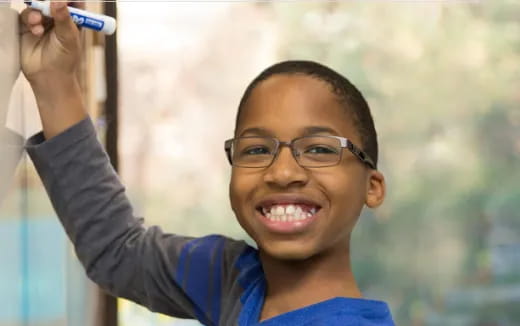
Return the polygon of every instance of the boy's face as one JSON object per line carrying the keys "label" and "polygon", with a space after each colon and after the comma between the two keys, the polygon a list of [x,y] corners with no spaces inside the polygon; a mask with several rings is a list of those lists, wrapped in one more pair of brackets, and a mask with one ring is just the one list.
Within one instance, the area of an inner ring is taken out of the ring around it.
{"label": "boy's face", "polygon": [[[240,224],[256,242],[262,253],[278,259],[306,259],[315,255],[338,252],[344,254],[348,247],[350,234],[365,203],[372,207],[380,204],[384,196],[384,181],[379,172],[369,169],[345,148],[342,154],[342,158],[338,165],[318,168],[304,168],[299,166],[288,147],[282,146],[275,161],[268,168],[251,168],[233,167],[230,184],[231,205]],[[286,142],[305,135],[304,130],[310,127],[327,127],[334,132],[321,132],[314,135],[333,135],[345,137],[360,146],[360,138],[347,113],[325,82],[302,74],[272,76],[258,84],[243,107],[234,137],[266,135],[246,131],[252,128],[263,128],[273,137]],[[274,220],[266,217],[265,210],[285,214],[299,208],[308,213],[305,219],[285,221],[278,214]]]}

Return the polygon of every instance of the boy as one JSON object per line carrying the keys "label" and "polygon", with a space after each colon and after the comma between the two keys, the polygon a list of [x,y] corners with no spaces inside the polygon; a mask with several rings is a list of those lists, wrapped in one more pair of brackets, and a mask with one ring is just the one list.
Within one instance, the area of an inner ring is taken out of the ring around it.
{"label": "boy", "polygon": [[195,318],[207,325],[394,325],[388,308],[384,302],[363,299],[350,268],[349,242],[350,235],[364,205],[375,207],[382,203],[385,193],[384,177],[377,170],[377,141],[369,109],[360,93],[342,76],[317,63],[296,61],[277,64],[266,70],[250,84],[239,105],[234,138],[225,142],[225,149],[232,167],[230,190],[231,205],[240,224],[257,243],[258,251],[242,242],[215,235],[199,238],[165,234],[157,227],[144,228],[141,220],[134,217],[123,188],[111,167],[82,105],[81,94],[74,76],[80,52],[78,33],[63,3],[51,3],[55,27],[44,30],[41,15],[29,9],[21,14],[26,31],[22,37],[22,68],[35,93],[44,131],[28,140],[27,149],[38,170],[57,213],[76,249],[89,277],[112,294],[132,300],[154,311],[183,318]]}

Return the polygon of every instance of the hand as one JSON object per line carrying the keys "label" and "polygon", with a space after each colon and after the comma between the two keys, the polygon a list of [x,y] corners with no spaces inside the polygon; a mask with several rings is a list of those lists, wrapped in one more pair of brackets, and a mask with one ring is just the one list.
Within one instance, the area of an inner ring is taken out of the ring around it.
{"label": "hand", "polygon": [[30,83],[35,96],[39,111],[45,138],[50,139],[85,118],[87,114],[83,102],[82,94],[76,74],[80,63],[81,54],[80,39],[80,32],[72,20],[65,2],[57,2],[51,1],[51,13],[52,19],[43,16],[39,11],[29,8],[25,9],[21,14],[21,67],[24,74]]}
{"label": "hand", "polygon": [[44,16],[38,11],[31,8],[26,8],[21,14],[22,30],[21,43],[21,67],[24,74],[33,87],[47,87],[59,79],[67,81],[71,78],[76,79],[75,75],[80,63],[81,50],[80,41],[80,32],[73,22],[68,10],[66,2],[57,2],[51,1],[51,11],[52,19]]}

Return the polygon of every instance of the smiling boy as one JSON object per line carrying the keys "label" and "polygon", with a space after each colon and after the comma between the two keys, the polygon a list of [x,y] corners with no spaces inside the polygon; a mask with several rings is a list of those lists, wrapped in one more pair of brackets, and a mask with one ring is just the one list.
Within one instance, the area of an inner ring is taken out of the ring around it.
{"label": "smiling boy", "polygon": [[[207,325],[393,325],[390,312],[385,302],[363,299],[352,273],[349,246],[351,232],[364,206],[376,207],[382,203],[385,193],[384,177],[377,170],[377,139],[369,109],[361,94],[345,78],[328,68],[314,62],[292,61],[277,64],[267,69],[250,84],[239,105],[234,138],[224,144],[232,169],[229,189],[231,205],[240,224],[258,245],[258,251],[243,242],[217,235],[195,238],[163,233],[159,227],[144,228],[141,219],[135,218],[123,188],[97,139],[93,126],[82,105],[81,94],[74,75],[80,53],[78,33],[62,3],[51,3],[56,26],[44,33],[41,15],[29,9],[21,14],[26,30],[22,37],[22,63],[24,72],[35,92],[44,130],[28,141],[27,148],[43,181],[56,211],[90,278],[112,294],[132,300],[155,311],[183,318],[195,318]],[[40,53],[39,61],[34,58],[34,53]]]}
{"label": "smiling boy", "polygon": [[[255,160],[250,165],[240,162],[232,170],[230,189],[231,204],[240,224],[258,245],[260,257],[268,285],[261,320],[304,306],[335,297],[360,298],[361,293],[357,286],[350,266],[349,247],[350,235],[364,205],[371,207],[379,206],[384,197],[384,180],[381,174],[347,150],[342,153],[340,140],[329,136],[342,136],[357,144],[362,144],[360,133],[353,122],[353,116],[364,114],[371,120],[369,112],[361,96],[348,81],[331,70],[315,63],[295,61],[277,64],[264,71],[242,101],[236,125],[235,137],[246,137],[248,145],[264,142],[261,137],[272,137],[284,141],[292,141],[302,152],[294,155],[288,146],[279,147],[277,155],[267,155],[261,152],[252,154],[240,160]],[[336,89],[336,93],[326,79],[334,79],[342,88]],[[350,97],[364,105],[356,108],[348,102]],[[265,156],[265,164],[257,164],[261,156]],[[263,145],[264,152],[269,153],[270,145]],[[364,129],[371,130],[374,138],[373,123]],[[297,210],[302,212],[298,218],[293,218]]]}

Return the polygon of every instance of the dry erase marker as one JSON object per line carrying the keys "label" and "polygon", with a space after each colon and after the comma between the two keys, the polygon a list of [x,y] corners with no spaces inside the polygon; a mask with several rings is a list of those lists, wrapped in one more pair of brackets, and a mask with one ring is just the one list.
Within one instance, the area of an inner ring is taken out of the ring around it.
{"label": "dry erase marker", "polygon": [[[94,13],[72,7],[68,6],[68,9],[74,23],[80,26],[102,32],[106,34],[110,35],[114,33],[116,28],[116,20],[112,17],[104,15]],[[51,17],[50,10],[50,1],[31,1],[26,3],[31,7],[40,11],[45,16]]]}

